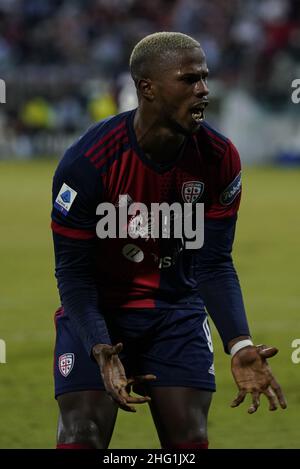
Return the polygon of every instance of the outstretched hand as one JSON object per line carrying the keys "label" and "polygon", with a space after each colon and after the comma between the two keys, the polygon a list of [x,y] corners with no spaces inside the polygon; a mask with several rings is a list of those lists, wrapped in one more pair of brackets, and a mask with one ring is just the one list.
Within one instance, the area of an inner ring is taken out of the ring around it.
{"label": "outstretched hand", "polygon": [[119,406],[123,410],[131,412],[136,412],[135,407],[131,404],[138,404],[147,402],[151,400],[150,396],[139,397],[131,396],[130,393],[133,385],[147,382],[157,379],[154,375],[147,374],[149,375],[138,376],[128,379],[127,379],[124,368],[118,356],[124,346],[120,343],[114,346],[104,344],[100,344],[93,347],[93,354],[99,366],[106,391]]}
{"label": "outstretched hand", "polygon": [[236,407],[244,401],[247,393],[251,393],[252,397],[252,403],[248,410],[250,414],[255,413],[260,404],[260,395],[264,394],[267,398],[269,402],[269,410],[273,411],[277,409],[277,399],[282,409],[287,407],[286,401],[280,386],[275,379],[266,358],[270,358],[278,354],[278,349],[264,345],[246,347],[237,352],[232,358],[231,365],[232,373],[239,390],[238,396],[232,402],[231,407]]}

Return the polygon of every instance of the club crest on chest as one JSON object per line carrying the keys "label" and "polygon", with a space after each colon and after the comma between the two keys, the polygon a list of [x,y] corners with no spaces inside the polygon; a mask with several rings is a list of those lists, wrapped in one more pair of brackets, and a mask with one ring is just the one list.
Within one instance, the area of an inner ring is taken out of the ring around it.
{"label": "club crest on chest", "polygon": [[189,203],[193,203],[193,204],[199,201],[204,191],[204,183],[200,181],[188,181],[183,183],[182,188],[182,197],[184,201],[184,202]]}

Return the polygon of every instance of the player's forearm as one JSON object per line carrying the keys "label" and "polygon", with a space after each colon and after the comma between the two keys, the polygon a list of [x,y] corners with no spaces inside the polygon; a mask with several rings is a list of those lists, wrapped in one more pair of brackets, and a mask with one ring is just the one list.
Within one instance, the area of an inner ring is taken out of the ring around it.
{"label": "player's forearm", "polygon": [[90,261],[92,248],[87,241],[81,242],[70,240],[59,235],[54,235],[54,240],[56,259],[56,274],[61,300],[66,312],[74,326],[77,333],[81,339],[88,353],[92,356],[92,350],[93,346],[100,343],[105,344],[111,344],[105,321],[99,307],[98,294],[94,280]]}
{"label": "player's forearm", "polygon": [[228,350],[230,351],[233,346],[234,345],[239,342],[242,341],[249,339],[251,339],[252,338],[248,335],[241,335],[243,336],[239,336],[229,341],[229,343],[227,345]]}
{"label": "player's forearm", "polygon": [[104,318],[99,308],[96,287],[88,284],[85,279],[76,278],[68,272],[62,271],[57,273],[58,285],[63,306],[83,343],[87,351],[91,355],[93,346],[100,343],[107,344],[111,343]]}
{"label": "player's forearm", "polygon": [[239,280],[233,264],[231,254],[235,230],[236,217],[217,220],[205,220],[205,243],[203,247],[199,252],[198,260],[196,268],[199,285],[199,291],[208,311],[214,322],[222,339],[225,351],[229,352],[228,345],[230,341],[240,336],[249,336],[249,330]]}
{"label": "player's forearm", "polygon": [[224,265],[222,265],[222,271],[218,273],[216,270],[214,279],[203,283],[200,289],[201,296],[223,342],[225,351],[228,353],[230,349],[228,344],[233,343],[235,339],[242,336],[249,337],[250,333],[238,278],[233,266],[229,263],[227,271],[224,271]]}

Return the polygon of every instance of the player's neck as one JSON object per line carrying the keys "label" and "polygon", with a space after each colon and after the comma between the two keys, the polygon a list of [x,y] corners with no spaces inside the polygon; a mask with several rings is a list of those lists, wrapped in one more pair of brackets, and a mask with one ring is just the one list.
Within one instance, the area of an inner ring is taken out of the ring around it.
{"label": "player's neck", "polygon": [[136,134],[137,142],[147,157],[159,163],[169,162],[176,159],[178,157],[178,153],[181,149],[185,139],[184,135],[175,134],[168,128],[161,125],[161,122],[158,122],[157,118],[140,111],[137,109],[134,119],[134,130]]}

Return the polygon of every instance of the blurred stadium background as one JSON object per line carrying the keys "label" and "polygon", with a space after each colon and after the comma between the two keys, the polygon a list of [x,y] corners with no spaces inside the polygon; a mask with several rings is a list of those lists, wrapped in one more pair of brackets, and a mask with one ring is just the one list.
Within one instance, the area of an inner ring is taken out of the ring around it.
{"label": "blurred stadium background", "polygon": [[[300,76],[300,2],[296,0],[47,0],[0,0],[0,78],[6,82],[6,104],[0,104],[0,198],[1,202],[0,261],[0,336],[7,344],[7,364],[0,364],[0,448],[50,448],[54,446],[57,411],[52,395],[52,353],[54,334],[52,316],[58,300],[53,272],[53,257],[49,224],[51,181],[54,169],[66,146],[94,121],[136,106],[134,89],[128,74],[128,59],[133,45],[146,34],[163,30],[181,31],[197,38],[206,52],[211,75],[210,79],[211,101],[208,120],[232,139],[240,151],[244,167],[244,194],[237,235],[235,256],[253,334],[257,343],[264,342],[280,347],[280,353],[272,362],[273,368],[286,393],[289,403],[288,411],[269,414],[264,405],[255,416],[247,416],[246,407],[230,410],[229,405],[236,391],[231,377],[229,359],[223,353],[218,337],[214,332],[218,391],[215,397],[209,421],[211,448],[300,448],[298,429],[300,366],[291,362],[291,340],[300,337],[299,313],[300,165],[300,107],[291,102],[291,82]],[[158,443],[148,410],[144,407],[134,416],[120,412],[111,448],[156,448]]]}

